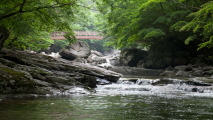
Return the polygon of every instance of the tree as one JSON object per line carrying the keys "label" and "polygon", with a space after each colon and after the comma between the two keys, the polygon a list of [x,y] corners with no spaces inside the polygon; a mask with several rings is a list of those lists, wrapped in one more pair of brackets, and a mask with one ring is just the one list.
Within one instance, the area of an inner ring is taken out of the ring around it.
{"label": "tree", "polygon": [[[195,20],[193,15],[189,16],[190,13],[199,12],[200,9],[203,10],[199,7],[203,4],[208,1],[199,0],[193,1],[195,0],[101,0],[98,4],[100,9],[107,20],[107,24],[104,28],[104,32],[111,40],[109,44],[115,46],[119,48],[123,48],[128,47],[132,45],[135,47],[135,43],[140,44],[148,47],[152,45],[156,42],[160,40],[170,39],[174,40],[173,38],[183,43],[185,39],[187,44],[187,38],[194,35],[192,31],[187,31],[179,30],[184,26],[186,28],[190,28],[185,26],[192,21],[196,21]],[[210,7],[209,2],[208,5]]]}
{"label": "tree", "polygon": [[[75,40],[74,36],[73,27],[74,22],[79,18],[82,18],[83,12],[80,13],[82,14],[77,14],[85,7],[81,7],[83,0],[1,0],[0,3],[0,50],[1,50],[6,40],[7,40],[9,45],[9,41],[14,42],[14,40],[18,41],[22,43],[24,42],[27,43],[34,41],[38,42],[35,44],[47,43],[51,43],[50,40],[49,33],[53,32],[54,31],[62,31],[66,32],[66,36],[68,40],[73,41],[71,40]],[[74,37],[69,37],[72,36]]]}
{"label": "tree", "polygon": [[203,8],[201,8],[197,11],[190,14],[189,16],[193,17],[193,20],[184,25],[180,30],[181,31],[192,31],[193,34],[186,39],[186,42],[187,44],[194,41],[198,41],[200,44],[198,49],[205,48],[203,47],[212,48],[213,46],[213,1],[209,1],[201,6]]}

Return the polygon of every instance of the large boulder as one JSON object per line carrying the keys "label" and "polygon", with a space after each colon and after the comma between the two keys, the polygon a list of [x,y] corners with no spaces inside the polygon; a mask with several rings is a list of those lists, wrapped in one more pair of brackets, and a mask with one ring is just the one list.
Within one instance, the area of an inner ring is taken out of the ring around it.
{"label": "large boulder", "polygon": [[128,48],[130,49],[125,49],[121,51],[120,56],[120,64],[124,66],[136,67],[139,61],[144,59],[148,54],[147,51],[142,50],[135,48]]}
{"label": "large boulder", "polygon": [[85,43],[81,41],[77,41],[77,42],[68,46],[64,49],[63,49],[58,53],[60,54],[62,58],[70,60],[73,60],[77,58],[87,58],[91,53],[91,51],[88,45]]}
{"label": "large boulder", "polygon": [[192,46],[193,45],[185,45],[183,41],[177,40],[174,38],[169,38],[171,39],[164,40],[160,40],[152,45],[149,51],[149,54],[147,58],[146,59],[144,67],[146,68],[153,69],[162,69],[166,68],[170,66],[174,67],[175,66],[182,65],[186,65],[190,63],[192,59],[192,58],[196,57],[197,53],[197,48]]}

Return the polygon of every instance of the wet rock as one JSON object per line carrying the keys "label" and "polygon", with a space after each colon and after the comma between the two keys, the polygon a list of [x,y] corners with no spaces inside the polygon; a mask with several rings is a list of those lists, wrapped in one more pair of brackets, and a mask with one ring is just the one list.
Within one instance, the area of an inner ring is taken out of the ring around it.
{"label": "wet rock", "polygon": [[179,70],[175,75],[175,76],[180,77],[190,77],[192,75],[190,73],[185,71]]}
{"label": "wet rock", "polygon": [[75,58],[77,59],[73,60],[73,62],[86,63],[87,63],[87,60],[84,58]]}
{"label": "wet rock", "polygon": [[[31,53],[24,51],[10,51],[5,50],[5,53],[0,52],[0,93],[19,93],[42,94],[55,94],[62,93],[67,90],[72,88],[72,87],[76,86],[84,88],[95,88],[97,83],[96,80],[97,76],[99,78],[105,79],[109,81],[116,82],[121,76],[121,74],[101,68],[90,65],[91,64],[74,62],[60,58],[54,58],[47,56],[39,54]],[[10,58],[12,57],[4,57],[7,56],[11,56],[16,59],[12,60]],[[8,85],[12,85],[9,88]],[[13,89],[17,87],[19,89]],[[22,89],[23,85],[25,87]]]}
{"label": "wet rock", "polygon": [[174,69],[178,70],[185,71],[187,67],[186,65],[182,65],[180,66],[175,66]]}
{"label": "wet rock", "polygon": [[175,76],[175,72],[173,71],[165,71],[159,75],[161,76],[170,77],[174,77]]}
{"label": "wet rock", "polygon": [[112,67],[108,69],[111,70],[115,72],[120,73],[124,75],[125,75],[129,76],[127,75],[143,76],[158,76],[165,71],[163,70],[148,69],[133,67],[119,66],[121,67],[116,66],[112,66]]}
{"label": "wet rock", "polygon": [[109,63],[114,66],[120,66],[119,57],[115,56],[116,57],[109,58]]}
{"label": "wet rock", "polygon": [[100,52],[92,50],[91,53],[92,54],[93,54],[99,57],[104,57],[104,55]]}
{"label": "wet rock", "polygon": [[29,73],[22,71],[16,70],[3,65],[0,62],[0,93],[30,93],[34,92],[36,88],[36,84],[32,77]]}
{"label": "wet rock", "polygon": [[188,85],[199,86],[213,86],[211,84],[199,82],[191,81],[184,81],[182,82]]}
{"label": "wet rock", "polygon": [[160,86],[169,84],[173,84],[174,83],[172,79],[162,78],[160,80],[151,84],[152,85],[156,86],[154,85],[156,85]]}
{"label": "wet rock", "polygon": [[59,52],[59,54],[60,54],[62,58],[70,60],[73,60],[77,58],[87,58],[91,53],[89,46],[85,43],[81,41],[77,41],[77,42],[68,46],[64,49]]}
{"label": "wet rock", "polygon": [[144,64],[145,61],[144,60],[140,60],[137,65],[137,67],[142,68],[144,68],[145,62]]}
{"label": "wet rock", "polygon": [[173,71],[174,69],[174,68],[170,66],[165,69],[167,71]]}
{"label": "wet rock", "polygon": [[124,66],[137,67],[137,63],[138,64],[140,60],[142,60],[148,55],[147,51],[142,50],[135,48],[131,48],[129,49],[125,49],[121,51],[120,56],[120,64]]}
{"label": "wet rock", "polygon": [[87,59],[87,62],[90,63],[94,64],[95,65],[105,63],[107,62],[105,58],[106,57],[101,57],[95,54],[91,54]]}
{"label": "wet rock", "polygon": [[191,74],[194,76],[203,76],[203,71],[201,70],[196,70]]}
{"label": "wet rock", "polygon": [[90,87],[91,88],[95,88],[97,83],[96,78],[97,77],[87,75],[83,75],[85,76],[81,79],[80,78],[80,82],[84,84],[86,86]]}
{"label": "wet rock", "polygon": [[111,84],[111,82],[104,79],[97,78],[97,80],[96,80],[98,85],[104,85]]}
{"label": "wet rock", "polygon": [[158,42],[156,42],[153,44],[148,52],[148,55],[146,59],[145,66],[143,67],[150,69],[164,69],[168,67],[168,66],[172,66],[172,67],[180,65],[186,65],[190,63],[192,56],[192,58],[196,56],[197,52],[196,48],[192,46],[190,46],[190,50],[189,51],[189,46],[187,46],[181,41],[174,38],[170,38],[168,39],[158,40]]}
{"label": "wet rock", "polygon": [[192,88],[192,92],[198,92],[198,88]]}
{"label": "wet rock", "polygon": [[190,71],[194,68],[193,67],[190,63],[189,65],[186,66],[186,65],[175,66],[174,69],[184,71]]}
{"label": "wet rock", "polygon": [[193,69],[193,65],[192,64],[188,64],[186,69],[184,70],[187,71],[191,71]]}
{"label": "wet rock", "polygon": [[[184,84],[192,86],[211,86],[213,85],[209,83],[205,83],[198,81],[184,80],[178,80],[167,78],[161,78],[160,80],[152,83],[151,85],[157,85],[161,86],[161,85],[176,84],[183,85]],[[194,89],[195,92],[197,89]]]}

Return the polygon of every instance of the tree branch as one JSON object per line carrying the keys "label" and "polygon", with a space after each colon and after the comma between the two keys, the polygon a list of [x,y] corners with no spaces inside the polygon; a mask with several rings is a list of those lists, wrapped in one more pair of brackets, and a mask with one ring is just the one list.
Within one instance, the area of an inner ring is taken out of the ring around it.
{"label": "tree branch", "polygon": [[41,9],[52,8],[54,9],[55,8],[63,7],[66,6],[74,4],[72,3],[76,1],[74,1],[69,3],[61,4],[56,4],[47,6],[39,7],[35,7],[35,9],[28,10],[24,11],[22,10],[24,5],[26,1],[27,0],[24,0],[19,10],[19,11],[14,12],[3,16],[0,16],[0,21],[4,19],[15,15],[19,13],[23,13],[36,11]]}
{"label": "tree branch", "polygon": [[200,10],[202,8],[190,6],[184,4],[180,2],[178,2],[175,0],[173,0],[174,2],[179,4],[185,7],[192,9],[196,9]]}
{"label": "tree branch", "polygon": [[27,0],[23,0],[23,3],[21,5],[19,10],[20,12],[23,11],[23,8]]}

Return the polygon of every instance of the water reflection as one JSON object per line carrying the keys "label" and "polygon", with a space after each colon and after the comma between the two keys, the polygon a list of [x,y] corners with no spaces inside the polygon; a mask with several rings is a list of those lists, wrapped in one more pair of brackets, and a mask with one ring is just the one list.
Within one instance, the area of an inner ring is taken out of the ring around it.
{"label": "water reflection", "polygon": [[11,97],[0,95],[0,120],[183,120],[201,120],[199,119],[211,120],[213,117],[213,95],[212,91],[205,93],[196,92],[190,91],[194,86],[182,84],[178,84],[180,80],[176,80],[171,84],[160,86],[154,86],[150,84],[157,81],[157,79],[147,80],[149,79],[141,79],[138,81],[120,81],[116,84],[104,85],[99,85],[96,93],[84,95],[72,95],[38,96],[27,96],[19,95]]}
{"label": "water reflection", "polygon": [[112,96],[108,95],[104,96],[96,95],[89,95],[85,96],[77,96],[39,97],[28,99],[24,98],[14,99],[9,99],[0,101],[0,116],[1,120],[60,120],[109,120],[107,119],[114,120],[145,120],[162,120],[169,119],[167,120],[180,119],[194,120],[197,119],[213,119],[213,104],[211,98],[190,97],[176,98],[167,98],[154,96],[134,95],[118,95]]}

